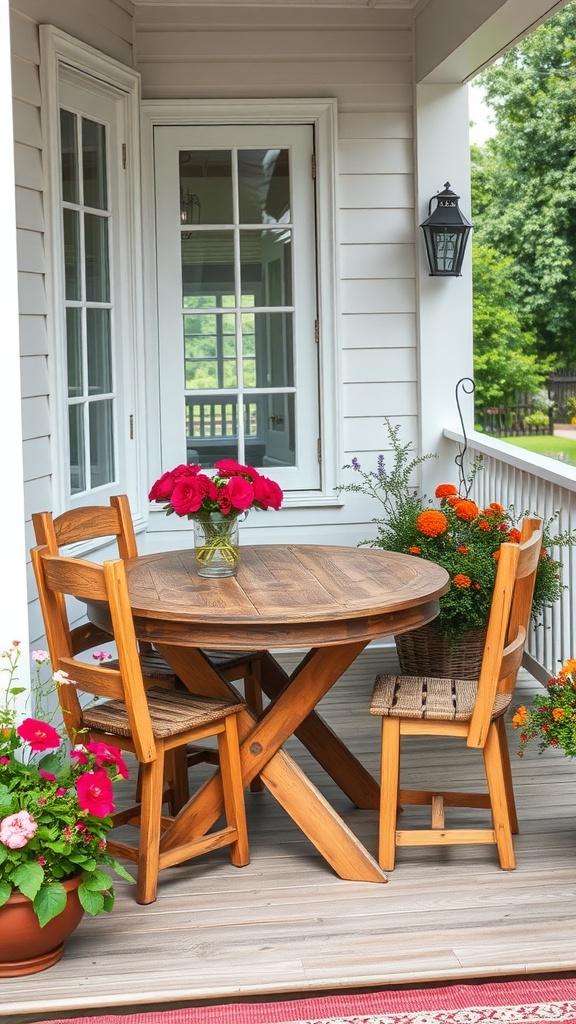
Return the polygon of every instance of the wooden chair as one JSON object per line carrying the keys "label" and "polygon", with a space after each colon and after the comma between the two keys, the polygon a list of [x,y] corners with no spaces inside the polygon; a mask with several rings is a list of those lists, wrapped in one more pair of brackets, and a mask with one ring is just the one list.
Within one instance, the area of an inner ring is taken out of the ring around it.
{"label": "wooden chair", "polygon": [[[101,538],[114,537],[116,541],[120,558],[127,559],[137,557],[138,551],[129,502],[126,495],[111,496],[110,506],[87,506],[69,510],[54,518],[51,512],[33,513],[32,518],[37,546],[47,546],[51,554],[57,555],[62,547]],[[261,714],[263,707],[261,684],[261,652],[203,651],[209,660],[230,682],[242,679],[247,703],[257,717]],[[139,643],[142,672],[147,680],[155,680],[157,684],[172,687],[178,685],[177,677],[160,653],[149,643]],[[74,629],[71,633],[75,654],[110,641],[110,636],[88,622]],[[216,749],[196,745],[188,751],[188,765],[219,762]],[[251,791],[261,791],[264,785],[257,776],[250,785]]]}
{"label": "wooden chair", "polygon": [[[539,519],[526,519],[523,523],[520,544],[502,543],[489,619],[487,635],[479,680],[383,675],[376,678],[370,709],[371,714],[382,717],[381,782],[378,861],[384,870],[394,869],[396,847],[477,843],[496,843],[501,868],[514,869],[515,863],[512,835],[518,828],[504,716],[511,702],[518,669],[521,663],[530,615],[536,573],[542,545],[542,525]],[[401,736],[462,737],[468,747],[482,748],[489,793],[438,792],[400,789],[400,760]],[[490,808],[492,815],[492,828],[446,828],[445,807]],[[403,805],[431,805],[431,829],[405,829],[398,820]]]}
{"label": "wooden chair", "polygon": [[[137,846],[111,838],[106,846],[113,855],[137,862],[136,902],[146,904],[156,899],[159,870],[229,844],[232,863],[240,867],[250,862],[238,739],[237,715],[246,703],[217,699],[161,687],[145,688],[129,600],[123,560],[105,562],[103,566],[83,560],[52,555],[47,547],[35,547],[32,556],[53,670],[66,672],[73,682],[60,684],[59,690],[66,728],[73,743],[87,738],[112,744],[135,755],[140,765],[140,798],[136,805],[113,815],[114,827],[130,824],[140,828]],[[226,826],[202,838],[192,839],[181,826],[186,838],[167,838],[175,818],[163,817],[165,761],[169,755],[185,763],[187,743],[217,736],[225,807]],[[108,602],[119,668],[92,665],[74,658],[74,644],[63,605],[66,595]],[[105,700],[83,710],[77,692],[84,691]]]}

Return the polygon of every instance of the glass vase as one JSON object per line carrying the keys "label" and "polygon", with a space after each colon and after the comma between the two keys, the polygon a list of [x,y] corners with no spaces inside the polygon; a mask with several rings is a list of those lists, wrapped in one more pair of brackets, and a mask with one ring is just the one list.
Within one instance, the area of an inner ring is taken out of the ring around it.
{"label": "glass vase", "polygon": [[217,578],[233,576],[237,573],[239,558],[238,518],[227,516],[215,512],[209,514],[204,518],[194,520],[194,543],[197,572],[200,577]]}

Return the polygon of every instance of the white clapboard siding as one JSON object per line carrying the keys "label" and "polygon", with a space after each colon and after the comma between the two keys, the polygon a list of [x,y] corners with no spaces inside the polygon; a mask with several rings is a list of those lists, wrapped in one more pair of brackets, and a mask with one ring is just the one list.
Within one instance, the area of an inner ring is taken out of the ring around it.
{"label": "white clapboard siding", "polygon": [[366,174],[376,174],[411,173],[413,169],[413,162],[412,141],[408,139],[383,139],[341,140],[339,147],[339,165],[340,173],[345,174],[361,173]]}
{"label": "white clapboard siding", "polygon": [[15,141],[40,149],[42,145],[42,136],[40,120],[40,112],[37,106],[26,102],[15,99],[13,103],[14,132]]}
{"label": "white clapboard siding", "polygon": [[47,304],[44,280],[43,274],[33,273],[21,272],[18,276],[19,300],[20,309],[21,313],[29,314],[38,313],[47,314]]}
{"label": "white clapboard siding", "polygon": [[342,324],[341,333],[343,349],[354,348],[385,348],[416,347],[416,325],[414,313],[389,313],[384,316],[380,314],[363,313],[361,314],[347,314],[342,317]]}
{"label": "white clapboard siding", "polygon": [[373,312],[379,312],[406,313],[415,311],[415,296],[414,281],[410,279],[389,280],[343,280],[341,286],[341,306],[344,313],[351,312],[356,313],[364,311]]}
{"label": "white clapboard siding", "polygon": [[47,361],[44,355],[21,358],[22,395],[26,398],[45,395],[48,393],[48,376]]}
{"label": "white clapboard siding", "polygon": [[40,436],[44,434],[48,434],[50,430],[50,419],[49,400],[47,395],[43,395],[22,400],[22,411],[23,435],[24,439]]}
{"label": "white clapboard siding", "polygon": [[42,196],[38,191],[28,188],[16,187],[16,211],[17,227],[24,229],[29,229],[43,232],[45,226],[42,200]]}
{"label": "white clapboard siding", "polygon": [[[376,454],[388,450],[388,436],[384,421],[384,414],[373,416],[360,416],[347,418],[344,425],[344,448],[347,456],[344,462],[349,462],[351,458],[356,455],[366,456],[366,469],[375,469],[376,463]],[[395,415],[395,421],[400,427],[399,436],[402,444],[410,443],[416,448],[418,443],[417,424],[416,418],[411,416],[404,416],[400,413]]]}
{"label": "white clapboard siding", "polygon": [[342,208],[410,208],[414,206],[413,175],[407,174],[369,173],[371,174],[340,174],[340,200]]}
{"label": "white clapboard siding", "polygon": [[343,364],[342,375],[345,383],[372,383],[379,380],[415,381],[417,377],[416,362],[416,353],[414,349],[407,348],[389,349],[380,350],[368,349],[346,350],[343,354]]}
{"label": "white clapboard siding", "polygon": [[409,113],[398,111],[394,112],[387,112],[360,114],[341,114],[339,118],[339,136],[341,140],[375,138],[413,138],[413,119]]}
{"label": "white clapboard siding", "polygon": [[371,244],[367,245],[352,245],[342,246],[340,261],[341,274],[343,278],[351,279],[374,278],[413,278],[415,274],[414,246],[410,244]]}
{"label": "white clapboard siding", "polygon": [[18,99],[29,103],[39,108],[41,101],[41,96],[38,64],[34,62],[14,54],[12,58],[12,78],[13,96]]}
{"label": "white clapboard siding", "polygon": [[44,436],[24,441],[23,445],[24,457],[29,479],[38,478],[46,475],[46,468],[50,463],[50,441],[48,437]]}
{"label": "white clapboard siding", "polygon": [[392,209],[378,209],[374,210],[360,209],[342,209],[340,215],[340,239],[342,243],[363,243],[378,242],[414,243],[414,215],[412,210]]}
{"label": "white clapboard siding", "polygon": [[45,272],[45,257],[44,250],[43,235],[36,231],[18,229],[17,234],[17,242],[18,266],[22,271],[40,273],[41,274]]}
{"label": "white clapboard siding", "polygon": [[391,416],[406,415],[407,411],[415,408],[417,400],[417,387],[416,382],[395,382],[356,383],[348,384],[344,389],[344,408],[345,416],[354,415],[359,409],[367,416]]}
{"label": "white clapboard siding", "polygon": [[74,4],[68,0],[16,0],[12,5],[21,13],[39,24],[46,23],[55,25],[72,35],[129,66],[132,61],[132,21],[129,9],[114,0],[74,0]]}
{"label": "white clapboard siding", "polygon": [[48,345],[46,325],[46,318],[42,316],[33,316],[23,315],[20,319],[20,347],[22,356],[29,356],[48,353]]}
{"label": "white clapboard siding", "polygon": [[42,162],[40,151],[32,147],[16,142],[14,153],[16,181],[17,186],[41,191],[43,187]]}

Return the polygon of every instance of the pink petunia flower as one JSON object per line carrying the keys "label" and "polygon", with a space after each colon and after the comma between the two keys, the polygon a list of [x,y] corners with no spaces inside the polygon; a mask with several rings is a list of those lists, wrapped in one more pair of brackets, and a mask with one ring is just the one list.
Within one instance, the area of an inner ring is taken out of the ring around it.
{"label": "pink petunia flower", "polygon": [[1,758],[0,756],[0,765],[5,765],[10,764],[10,758],[6,756],[2,756]]}
{"label": "pink petunia flower", "polygon": [[35,834],[38,827],[33,817],[25,810],[21,810],[4,818],[0,823],[0,842],[10,849],[22,849]]}
{"label": "pink petunia flower", "polygon": [[50,657],[48,652],[44,650],[39,649],[31,652],[31,659],[39,665],[43,664],[48,661]]}
{"label": "pink petunia flower", "polygon": [[91,741],[85,744],[86,751],[95,754],[97,766],[102,766],[107,764],[111,764],[115,765],[119,774],[126,780],[129,776],[128,770],[119,749],[98,741]]}
{"label": "pink petunia flower", "polygon": [[45,780],[53,782],[56,781],[56,776],[52,773],[39,769],[39,775],[45,779]]}
{"label": "pink petunia flower", "polygon": [[22,723],[17,730],[19,736],[30,745],[32,751],[37,752],[56,748],[60,746],[61,740],[57,731],[47,723],[30,718],[26,718]]}
{"label": "pink petunia flower", "polygon": [[80,746],[73,748],[70,752],[70,757],[75,758],[79,764],[87,764],[88,759],[84,747]]}
{"label": "pink petunia flower", "polygon": [[92,653],[92,657],[94,660],[102,662],[112,660],[112,655],[105,651],[97,651]]}
{"label": "pink petunia flower", "polygon": [[102,769],[95,772],[86,772],[76,780],[76,787],[80,808],[99,818],[105,818],[114,811],[114,805],[112,787],[110,780],[106,771]]}

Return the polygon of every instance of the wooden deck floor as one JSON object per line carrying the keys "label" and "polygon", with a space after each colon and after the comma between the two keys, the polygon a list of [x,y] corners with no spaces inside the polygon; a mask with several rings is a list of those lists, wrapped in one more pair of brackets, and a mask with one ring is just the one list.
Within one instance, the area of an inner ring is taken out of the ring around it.
{"label": "wooden deck floor", "polygon": [[[52,1016],[70,1016],[93,1010],[130,1011],[257,998],[286,998],[288,994],[442,982],[489,977],[576,971],[576,764],[554,750],[540,756],[534,751],[513,763],[521,829],[516,844],[518,867],[513,873],[499,870],[495,847],[400,849],[396,867],[384,885],[339,880],[267,792],[247,795],[252,860],[248,868],[233,869],[224,850],[162,873],[158,901],[147,908],[134,904],[130,886],[120,881],[114,913],[84,920],[68,942],[63,960],[48,971],[23,979],[0,979],[0,1022],[18,1024]],[[367,711],[374,674],[385,667],[382,652],[368,650],[323,701],[322,714],[377,776],[380,725]],[[481,754],[466,750],[460,758],[457,740],[417,749],[407,740],[404,768],[411,785],[469,787],[483,781]],[[377,812],[355,810],[296,742],[289,748],[371,852],[376,853]],[[522,672],[517,703],[528,700],[538,685]],[[459,811],[460,821],[472,824],[485,812]],[[516,750],[516,735],[511,732],[511,751]],[[414,808],[407,813],[421,815],[424,809]]]}

